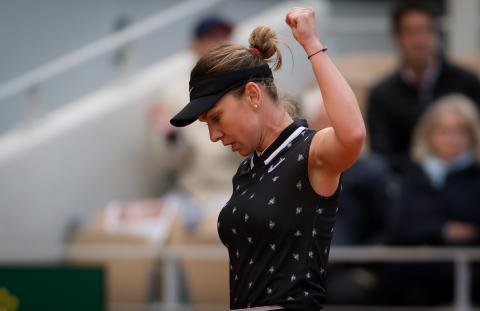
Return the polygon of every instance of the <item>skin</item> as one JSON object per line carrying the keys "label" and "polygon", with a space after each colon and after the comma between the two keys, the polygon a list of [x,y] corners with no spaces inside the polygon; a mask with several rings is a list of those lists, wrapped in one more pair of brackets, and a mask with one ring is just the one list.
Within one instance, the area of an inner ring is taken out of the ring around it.
{"label": "skin", "polygon": [[451,161],[463,153],[471,149],[472,143],[470,135],[468,131],[468,126],[461,116],[445,112],[439,115],[431,132],[430,138],[429,142],[433,153],[437,155],[441,159],[447,162]]}
{"label": "skin", "polygon": [[401,18],[398,32],[395,36],[395,43],[401,54],[405,66],[411,70],[414,74],[417,82],[417,86],[421,87],[425,70],[434,62],[440,41],[439,33],[434,22],[430,16],[420,11],[413,10],[408,12]]}
{"label": "skin", "polygon": [[[326,196],[332,195],[338,187],[340,174],[354,163],[358,157],[365,139],[365,126],[355,97],[351,89],[330,59],[327,53],[318,53],[310,59],[314,73],[323,97],[325,110],[332,126],[321,130],[314,135],[309,153],[308,175],[313,188],[319,195]],[[230,93],[221,98],[214,107],[198,119],[206,123],[209,129],[210,137],[213,142],[220,141],[225,145],[233,144],[232,149],[245,156],[256,150],[261,152],[267,148],[292,121],[286,112],[281,109],[279,104],[274,102],[261,87],[255,83],[251,82],[246,85],[245,90],[241,97],[237,98]],[[293,36],[309,56],[324,47],[317,37],[315,15],[312,8],[293,7],[285,17],[286,24],[290,26]]]}

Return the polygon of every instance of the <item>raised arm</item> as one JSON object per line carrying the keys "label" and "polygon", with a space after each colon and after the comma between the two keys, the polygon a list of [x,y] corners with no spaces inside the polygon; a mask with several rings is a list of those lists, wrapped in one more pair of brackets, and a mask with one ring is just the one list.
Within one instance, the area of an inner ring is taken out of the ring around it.
{"label": "raised arm", "polygon": [[[359,156],[365,139],[365,125],[356,99],[350,87],[333,63],[326,52],[317,52],[324,48],[317,35],[314,10],[310,8],[303,8],[295,7],[290,10],[286,17],[286,22],[291,28],[295,38],[305,50],[307,56],[317,53],[309,58],[323,98],[325,109],[332,126],[318,132],[312,142],[310,153],[312,166],[309,162],[309,175],[315,177],[322,184],[338,181],[339,174],[352,165]],[[331,191],[316,188],[317,192],[327,193]]]}

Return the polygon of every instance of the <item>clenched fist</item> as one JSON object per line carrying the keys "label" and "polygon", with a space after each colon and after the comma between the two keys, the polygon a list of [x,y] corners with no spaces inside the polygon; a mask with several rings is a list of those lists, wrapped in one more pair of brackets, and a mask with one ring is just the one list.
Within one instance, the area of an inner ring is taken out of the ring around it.
{"label": "clenched fist", "polygon": [[294,37],[304,48],[308,53],[322,47],[322,46],[317,36],[315,14],[314,10],[310,7],[306,8],[298,7],[293,7],[287,14],[285,20],[291,29]]}

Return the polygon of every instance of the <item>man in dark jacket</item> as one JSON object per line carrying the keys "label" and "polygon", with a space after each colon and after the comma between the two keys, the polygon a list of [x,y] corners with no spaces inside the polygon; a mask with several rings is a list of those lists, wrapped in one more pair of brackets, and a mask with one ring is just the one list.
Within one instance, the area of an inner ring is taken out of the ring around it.
{"label": "man in dark jacket", "polygon": [[419,3],[408,3],[396,8],[392,15],[392,27],[395,41],[401,56],[401,67],[374,87],[371,91],[368,104],[367,121],[371,151],[385,156],[394,172],[402,174],[409,165],[409,152],[412,132],[418,119],[424,110],[433,100],[450,93],[461,93],[471,98],[480,107],[480,82],[476,75],[449,62],[440,52],[440,31],[435,19],[435,15],[431,9]]}

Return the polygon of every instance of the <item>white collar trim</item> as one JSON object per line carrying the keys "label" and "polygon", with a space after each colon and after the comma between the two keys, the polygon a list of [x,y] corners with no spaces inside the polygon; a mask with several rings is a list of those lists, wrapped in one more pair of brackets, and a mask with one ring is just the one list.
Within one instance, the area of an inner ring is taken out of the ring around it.
{"label": "white collar trim", "polygon": [[[295,130],[270,156],[266,159],[264,161],[265,165],[268,165],[283,149],[297,137],[305,130],[306,130],[306,127],[301,126]],[[254,156],[252,153],[250,160],[250,168],[252,169],[254,166],[253,158]]]}

